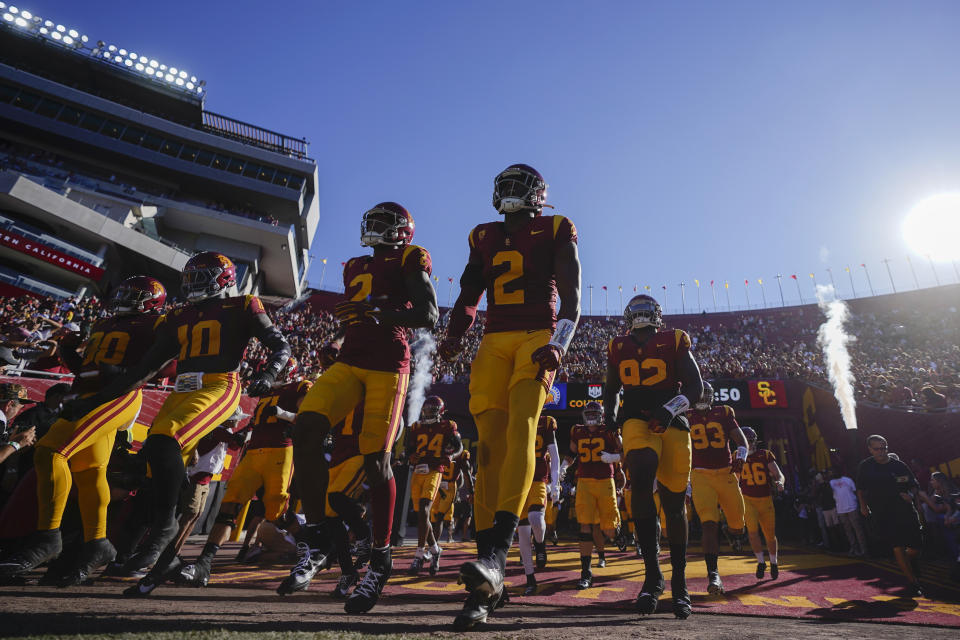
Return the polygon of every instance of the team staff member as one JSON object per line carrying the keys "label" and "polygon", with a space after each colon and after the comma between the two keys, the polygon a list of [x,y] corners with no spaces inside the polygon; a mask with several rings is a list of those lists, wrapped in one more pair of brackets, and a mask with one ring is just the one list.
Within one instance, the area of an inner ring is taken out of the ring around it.
{"label": "team staff member", "polygon": [[[93,571],[115,559],[116,551],[106,536],[107,516],[110,494],[106,471],[117,431],[131,426],[140,411],[142,400],[141,384],[153,376],[146,377],[117,396],[103,397],[95,393],[109,383],[124,383],[130,377],[126,372],[140,362],[153,343],[156,329],[161,324],[166,292],[159,280],[137,275],[122,282],[107,305],[115,313],[94,323],[82,354],[66,348],[61,356],[75,375],[70,392],[81,397],[86,408],[69,417],[61,416],[38,442],[34,457],[37,480],[38,519],[37,530],[26,547],[0,566],[0,573],[7,575],[24,573],[59,555],[62,547],[60,525],[72,483],[76,481],[84,529],[84,544],[76,565],[62,579],[62,586],[80,584]],[[178,483],[175,499],[180,495]]]}
{"label": "team staff member", "polygon": [[[575,507],[577,520],[580,526],[579,546],[581,565],[581,575],[576,588],[583,590],[592,587],[593,579],[591,568],[592,551],[596,540],[611,539],[615,537],[618,517],[615,475],[615,463],[620,463],[621,440],[615,430],[603,430],[603,409],[599,402],[593,401],[587,403],[583,413],[584,424],[573,426],[570,436],[570,451],[560,469],[560,476],[564,475],[567,467],[578,458],[576,497]],[[603,553],[601,545],[597,544],[599,554]]]}
{"label": "team staff member", "polygon": [[752,428],[744,426],[741,430],[746,438],[750,452],[741,470],[740,484],[745,504],[745,521],[750,543],[758,561],[756,572],[757,579],[761,579],[764,575],[766,568],[760,532],[762,530],[770,557],[770,575],[773,580],[779,577],[778,560],[778,543],[775,530],[775,512],[771,487],[771,481],[778,493],[784,490],[784,477],[771,451],[757,448],[757,434]]}
{"label": "team staff member", "polygon": [[[444,473],[451,464],[451,458],[459,455],[463,448],[455,421],[443,419],[444,403],[439,396],[429,396],[424,400],[419,421],[412,425],[407,436],[407,457],[412,468],[411,498],[418,515],[418,547],[409,571],[410,575],[418,575],[426,558],[432,563],[435,555],[438,560],[441,551],[430,523],[430,516]],[[432,537],[432,544],[427,545]]]}
{"label": "team staff member", "polygon": [[[708,592],[713,595],[723,594],[723,585],[718,569],[720,507],[725,515],[730,533],[734,535],[742,535],[744,526],[744,502],[736,474],[740,472],[748,453],[747,442],[736,420],[734,410],[728,405],[712,406],[714,390],[708,382],[704,382],[704,390],[700,399],[687,415],[690,426],[692,449],[692,470],[691,479],[693,504],[702,523],[704,556],[708,574]],[[729,445],[732,441],[737,447],[736,454],[732,458]]]}
{"label": "team staff member", "polygon": [[535,569],[545,569],[547,561],[546,544],[545,545],[546,523],[544,511],[548,500],[554,501],[559,490],[560,466],[558,448],[556,441],[557,424],[554,417],[541,415],[538,422],[535,451],[536,461],[534,479],[528,492],[526,501],[521,511],[522,516],[518,528],[518,544],[527,583],[523,595],[532,595],[536,593],[537,587]]}
{"label": "team staff member", "polygon": [[913,494],[919,486],[909,466],[889,454],[887,440],[880,435],[870,435],[866,441],[870,456],[860,462],[855,483],[861,512],[864,517],[872,519],[874,528],[893,548],[895,558],[908,583],[911,595],[924,596],[924,590],[919,581],[919,561],[923,541],[922,530]]}
{"label": "team staff member", "polygon": [[[488,292],[485,333],[472,365],[470,380],[470,409],[478,428],[478,467],[475,503],[478,560],[461,565],[460,578],[470,595],[453,624],[461,632],[482,623],[501,599],[507,551],[511,545],[535,470],[535,434],[539,415],[555,372],[572,339],[580,312],[580,273],[576,229],[570,220],[562,216],[541,216],[548,188],[541,174],[528,165],[514,164],[495,178],[493,204],[504,220],[478,225],[469,233],[469,258],[460,281],[461,290],[451,316],[439,354],[446,360],[455,360],[462,350],[462,338],[473,323],[482,294]],[[560,312],[555,311],[558,294],[561,301]]]}
{"label": "team staff member", "polygon": [[[189,259],[183,270],[181,291],[189,303],[168,313],[157,328],[155,341],[147,354],[123,376],[116,379],[90,398],[65,406],[75,414],[85,415],[87,407],[98,405],[128,393],[153,377],[172,359],[177,359],[177,374],[173,392],[169,394],[157,414],[141,451],[152,472],[152,517],[149,535],[127,562],[126,568],[133,570],[154,566],[154,577],[165,574],[176,557],[172,548],[157,562],[178,531],[175,513],[187,461],[201,438],[229,418],[239,405],[241,393],[238,371],[251,338],[256,337],[270,352],[265,364],[248,388],[249,395],[260,395],[269,392],[275,379],[290,357],[289,345],[270,319],[260,300],[252,295],[228,297],[236,282],[236,268],[230,259],[220,253],[204,252]],[[148,594],[136,585],[127,591],[128,595]],[[140,586],[152,590],[153,585],[148,575]]]}
{"label": "team staff member", "polygon": [[263,489],[264,518],[275,523],[284,514],[289,498],[289,489],[293,471],[293,455],[290,431],[300,404],[312,385],[311,381],[297,378],[297,361],[291,356],[282,375],[287,379],[261,398],[254,412],[252,432],[243,457],[230,478],[216,519],[202,551],[195,563],[184,568],[181,574],[182,580],[195,586],[205,587],[208,583],[214,557],[237,526],[236,520],[245,504],[255,496],[258,490]]}
{"label": "team staff member", "polygon": [[[639,295],[630,300],[624,312],[628,334],[614,338],[609,342],[604,403],[607,427],[616,429],[618,412],[622,425],[626,467],[631,483],[635,533],[646,567],[644,582],[636,601],[638,612],[643,615],[653,614],[666,585],[659,564],[659,527],[654,494],[656,482],[666,520],[672,570],[671,586],[674,614],[681,619],[689,617],[692,609],[685,578],[688,531],[685,503],[691,465],[691,442],[688,422],[683,414],[702,396],[703,388],[698,366],[690,350],[691,342],[685,331],[664,329],[660,305],[651,296]],[[622,410],[618,410],[620,389],[624,391]]]}
{"label": "team staff member", "polygon": [[390,541],[397,489],[391,466],[391,451],[400,428],[410,369],[410,351],[407,339],[407,328],[434,328],[438,315],[436,296],[430,277],[432,266],[428,250],[412,244],[414,221],[408,210],[396,203],[384,201],[363,214],[360,243],[373,249],[373,254],[348,259],[343,270],[344,300],[335,307],[335,314],[345,328],[339,358],[315,384],[300,407],[294,431],[294,459],[307,523],[299,538],[314,550],[324,543],[323,525],[329,470],[322,460],[323,443],[332,426],[345,418],[363,398],[363,420],[359,430],[359,444],[370,489],[374,547],[366,573],[344,605],[347,613],[364,614],[375,606],[393,568]]}

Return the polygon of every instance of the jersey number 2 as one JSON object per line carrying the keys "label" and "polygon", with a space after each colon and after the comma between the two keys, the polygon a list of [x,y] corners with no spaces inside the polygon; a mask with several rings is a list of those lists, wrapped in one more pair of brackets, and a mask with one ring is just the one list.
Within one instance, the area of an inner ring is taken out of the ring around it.
{"label": "jersey number 2", "polygon": [[509,251],[499,251],[493,256],[492,263],[494,267],[506,264],[508,269],[495,278],[493,290],[493,303],[499,305],[523,304],[525,300],[523,287],[519,287],[511,291],[506,290],[508,285],[523,276],[523,256],[519,251],[511,250]]}

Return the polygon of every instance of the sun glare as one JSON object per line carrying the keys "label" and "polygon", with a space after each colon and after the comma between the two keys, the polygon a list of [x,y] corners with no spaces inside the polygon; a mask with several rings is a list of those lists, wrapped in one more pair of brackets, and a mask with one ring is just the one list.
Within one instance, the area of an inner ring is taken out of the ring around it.
{"label": "sun glare", "polygon": [[927,256],[936,261],[948,261],[960,259],[960,193],[945,193],[928,197],[917,204],[909,213],[903,223],[904,238],[911,249],[921,255]]}

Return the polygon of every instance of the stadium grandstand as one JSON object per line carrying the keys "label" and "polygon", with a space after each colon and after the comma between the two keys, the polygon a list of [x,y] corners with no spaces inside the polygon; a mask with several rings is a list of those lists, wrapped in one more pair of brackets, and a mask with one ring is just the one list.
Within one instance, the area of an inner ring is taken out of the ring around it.
{"label": "stadium grandstand", "polygon": [[29,292],[62,300],[90,293],[103,294],[124,278],[137,273],[151,273],[174,291],[184,264],[195,252],[212,250],[229,256],[237,264],[239,292],[288,299],[302,294],[309,265],[310,247],[319,219],[316,163],[308,157],[308,142],[205,110],[206,85],[197,76],[116,45],[96,40],[69,27],[0,2],[0,292],[7,295]]}

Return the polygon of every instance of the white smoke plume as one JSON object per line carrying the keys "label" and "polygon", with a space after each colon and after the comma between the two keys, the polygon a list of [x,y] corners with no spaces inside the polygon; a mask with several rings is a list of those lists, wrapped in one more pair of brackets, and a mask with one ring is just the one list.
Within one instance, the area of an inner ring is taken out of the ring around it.
{"label": "white smoke plume", "polygon": [[432,371],[437,344],[432,334],[428,329],[417,329],[414,334],[414,339],[411,345],[412,372],[409,384],[406,403],[407,411],[406,425],[410,425],[417,420],[428,390],[432,381]]}
{"label": "white smoke plume", "polygon": [[847,345],[857,339],[845,331],[844,324],[849,316],[849,310],[846,304],[837,298],[832,285],[817,285],[818,305],[826,317],[826,321],[818,329],[818,342],[823,352],[829,379],[833,387],[835,396],[840,406],[842,418],[847,429],[852,430],[858,429],[855,410],[854,384],[855,379],[851,369],[851,361]]}

